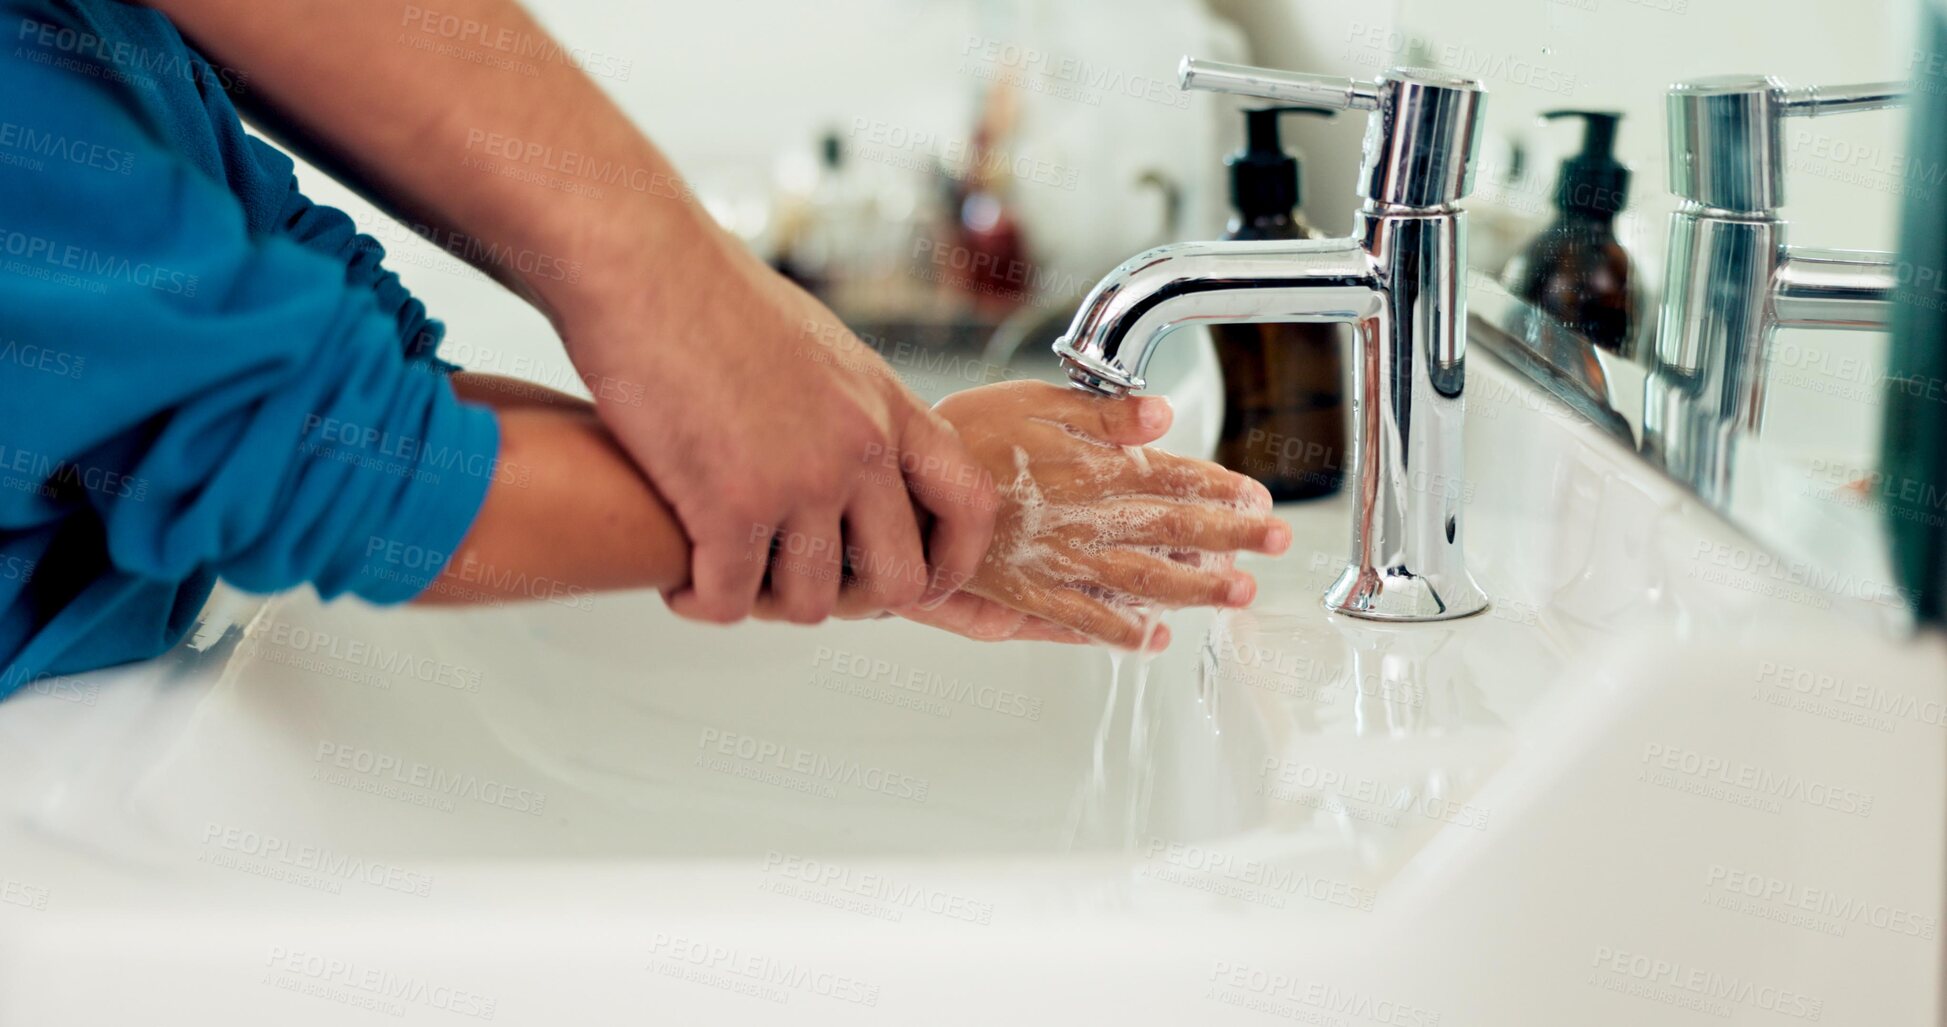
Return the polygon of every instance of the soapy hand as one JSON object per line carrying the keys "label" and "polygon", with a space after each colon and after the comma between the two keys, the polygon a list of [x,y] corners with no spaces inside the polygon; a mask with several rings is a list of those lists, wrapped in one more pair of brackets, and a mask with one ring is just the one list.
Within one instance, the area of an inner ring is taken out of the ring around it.
{"label": "soapy hand", "polygon": [[[1243,607],[1255,597],[1255,581],[1232,565],[1236,550],[1281,554],[1290,542],[1290,529],[1270,515],[1271,497],[1258,482],[1208,463],[1141,448],[1167,431],[1171,415],[1167,402],[1157,397],[1102,398],[1040,382],[1011,382],[965,391],[943,401],[934,409],[955,427],[974,458],[993,476],[1000,502],[992,543],[970,582],[936,609],[900,608],[899,615],[979,639],[1030,638],[1072,642],[1098,640],[1129,649],[1145,645],[1145,609],[1205,605]],[[1153,650],[1167,645],[1167,632],[1158,626],[1146,641]]]}

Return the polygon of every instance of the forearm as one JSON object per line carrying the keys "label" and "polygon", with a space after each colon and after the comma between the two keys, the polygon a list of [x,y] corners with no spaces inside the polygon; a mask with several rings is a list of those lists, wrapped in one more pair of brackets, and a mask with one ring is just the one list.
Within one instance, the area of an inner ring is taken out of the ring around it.
{"label": "forearm", "polygon": [[[500,466],[519,473],[497,474],[476,520],[439,578],[414,601],[430,605],[534,598],[622,589],[669,589],[682,586],[688,578],[689,544],[671,512],[584,404],[563,395],[568,404],[530,402],[498,406],[501,438]],[[455,381],[456,389],[465,397],[481,395],[482,375]]]}
{"label": "forearm", "polygon": [[461,370],[452,374],[449,380],[456,395],[464,401],[492,407],[499,411],[518,409],[542,409],[593,414],[595,409],[590,402],[541,384],[509,376]]}
{"label": "forearm", "polygon": [[[689,196],[669,162],[585,74],[557,56],[528,61],[536,76],[420,50],[414,42],[453,43],[426,23],[428,8],[396,0],[279,0],[273,13],[261,0],[149,0],[214,60],[247,73],[248,87],[237,100],[291,144],[400,216],[449,236],[435,239],[526,296],[559,324],[586,296],[613,290],[622,280],[649,285],[643,263],[679,253],[689,262],[727,258],[729,239]],[[546,33],[515,0],[440,0],[437,16],[476,24],[495,36],[546,41]],[[553,188],[534,180],[538,174],[565,187]]]}

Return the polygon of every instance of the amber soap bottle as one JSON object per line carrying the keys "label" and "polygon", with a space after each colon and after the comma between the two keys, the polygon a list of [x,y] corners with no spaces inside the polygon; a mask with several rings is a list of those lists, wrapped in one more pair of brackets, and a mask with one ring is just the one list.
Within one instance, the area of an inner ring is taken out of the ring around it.
{"label": "amber soap bottle", "polygon": [[1615,234],[1615,217],[1626,205],[1630,171],[1614,157],[1614,144],[1620,113],[1599,111],[1558,110],[1544,113],[1546,119],[1580,118],[1586,122],[1582,152],[1563,163],[1555,192],[1556,217],[1509,267],[1505,280],[1513,294],[1597,346],[1626,357],[1632,356],[1638,327],[1638,284],[1631,259]]}
{"label": "amber soap bottle", "polygon": [[[1264,483],[1276,502],[1331,496],[1342,487],[1348,454],[1340,328],[1330,324],[1265,323],[1215,325],[1211,332],[1225,387],[1225,415],[1216,451],[1217,463]],[[1327,109],[1300,107],[1273,107],[1246,111],[1247,140],[1245,149],[1228,159],[1234,213],[1224,238],[1246,240],[1317,238],[1319,234],[1300,215],[1300,162],[1282,149],[1277,118],[1286,113],[1333,114]]]}

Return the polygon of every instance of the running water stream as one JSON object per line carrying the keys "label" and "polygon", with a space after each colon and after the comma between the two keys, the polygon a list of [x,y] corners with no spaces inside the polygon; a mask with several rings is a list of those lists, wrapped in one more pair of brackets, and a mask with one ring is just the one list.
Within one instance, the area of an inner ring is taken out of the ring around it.
{"label": "running water stream", "polygon": [[[1140,649],[1108,651],[1109,679],[1088,757],[1087,772],[1072,802],[1063,833],[1068,848],[1110,845],[1136,846],[1147,825],[1154,784],[1156,716],[1162,698],[1148,686],[1155,654],[1149,648],[1162,621],[1163,611],[1128,597],[1091,590],[1091,594],[1142,618]],[[1085,571],[1084,556],[1101,556],[1113,549],[1127,549],[1205,569],[1227,569],[1233,562],[1232,554],[1118,542],[1116,537],[1131,526],[1164,517],[1170,504],[1244,507],[1245,501],[1227,503],[1184,493],[1158,495],[1162,503],[1148,510],[1051,498],[1036,478],[1025,448],[1014,449],[1015,477],[1002,488],[1019,512],[1019,525],[999,551],[1000,558],[1034,578],[1050,579]],[[1114,466],[1125,460],[1143,479],[1153,475],[1152,455],[1140,446],[1113,446],[1098,442],[1100,456],[1075,461],[1084,480],[1106,486],[1124,469]],[[1207,681],[1197,688],[1213,731],[1215,701]],[[1065,425],[1056,426],[1093,442]]]}

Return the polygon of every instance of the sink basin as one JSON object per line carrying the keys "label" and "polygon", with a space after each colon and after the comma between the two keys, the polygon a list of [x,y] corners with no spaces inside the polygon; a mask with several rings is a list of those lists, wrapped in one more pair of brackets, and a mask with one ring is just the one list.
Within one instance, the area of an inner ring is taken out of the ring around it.
{"label": "sink basin", "polygon": [[610,1021],[625,1013],[683,1022],[1030,1023],[1643,1024],[1806,1021],[1887,1025],[1937,1022],[1947,658],[1939,637],[1908,637],[1888,590],[1866,576],[1837,579],[1772,555],[1653,475],[1610,438],[1490,359],[1470,366],[1468,481],[1415,483],[1461,493],[1470,564],[1494,602],[1484,615],[1436,625],[1385,625],[1327,615],[1318,598],[1345,559],[1350,505],[1343,499],[1282,509],[1296,541],[1284,558],[1251,561],[1263,593],[1251,611],[1175,614],[1173,649],[1148,663],[1079,647],[975,644],[894,621],[705,630],[672,619],[654,596],[583,597],[481,610],[389,610],[285,595],[234,628],[145,665],[42,683],[0,708],[0,1022],[337,1023],[376,1013],[417,1023]]}

